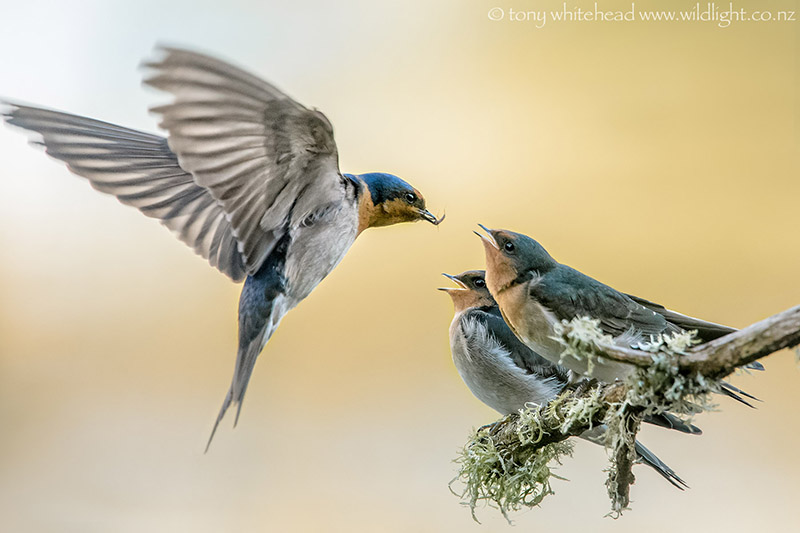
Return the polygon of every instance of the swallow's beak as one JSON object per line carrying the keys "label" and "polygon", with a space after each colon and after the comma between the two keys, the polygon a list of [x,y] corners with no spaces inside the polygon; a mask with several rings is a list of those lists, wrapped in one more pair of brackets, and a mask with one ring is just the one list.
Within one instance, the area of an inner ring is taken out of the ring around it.
{"label": "swallow's beak", "polygon": [[428,210],[421,209],[418,211],[421,218],[435,225],[439,225],[445,218],[445,213],[439,219]]}
{"label": "swallow's beak", "polygon": [[449,292],[465,290],[467,289],[466,285],[457,277],[446,273],[441,274],[456,283],[460,287],[456,288],[451,288],[439,287],[438,290],[444,291],[449,293]]}
{"label": "swallow's beak", "polygon": [[481,224],[478,224],[480,228],[484,230],[487,235],[484,235],[475,231],[474,233],[480,237],[484,243],[484,245],[490,245],[495,249],[499,250],[499,246],[493,236],[493,231],[487,228]]}

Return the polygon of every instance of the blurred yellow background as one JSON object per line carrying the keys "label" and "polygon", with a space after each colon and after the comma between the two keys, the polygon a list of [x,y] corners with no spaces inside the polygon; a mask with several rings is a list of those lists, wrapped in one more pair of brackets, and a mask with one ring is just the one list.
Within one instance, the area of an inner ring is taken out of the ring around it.
{"label": "blurred yellow background", "polygon": [[[472,429],[497,417],[471,395],[451,365],[447,334],[452,312],[440,275],[483,266],[482,248],[472,232],[477,222],[524,232],[538,239],[556,258],[617,288],[703,318],[740,327],[800,303],[799,175],[798,23],[615,22],[532,23],[489,20],[489,9],[562,10],[558,1],[228,2],[1,1],[0,94],[155,132],[147,108],[166,99],[140,87],[139,63],[158,41],[195,47],[235,61],[327,114],[335,127],[344,172],[395,172],[423,191],[433,212],[447,211],[447,221],[438,228],[417,224],[368,231],[309,299],[287,316],[258,363],[237,430],[226,418],[207,456],[202,451],[233,371],[238,288],[154,222],[92,189],[7,127],[0,127],[0,427],[0,530],[77,532],[358,531],[507,531],[509,527],[494,509],[479,509],[480,527],[446,488],[457,468],[451,462]],[[698,438],[647,428],[641,438],[693,487],[680,493],[644,467],[637,467],[633,509],[619,521],[605,520],[604,451],[578,442],[575,456],[557,471],[571,481],[554,483],[557,494],[538,509],[513,516],[521,531],[787,531],[797,526],[800,491],[800,456],[797,452],[800,371],[788,350],[765,359],[768,372],[734,378],[734,383],[765,400],[755,411],[722,399],[719,412],[698,418],[706,434]],[[797,1],[735,2],[736,9],[797,10]],[[636,2],[636,9],[692,9],[694,2]],[[598,1],[601,9],[628,9],[630,2]],[[593,10],[594,2],[579,0],[567,4]]]}

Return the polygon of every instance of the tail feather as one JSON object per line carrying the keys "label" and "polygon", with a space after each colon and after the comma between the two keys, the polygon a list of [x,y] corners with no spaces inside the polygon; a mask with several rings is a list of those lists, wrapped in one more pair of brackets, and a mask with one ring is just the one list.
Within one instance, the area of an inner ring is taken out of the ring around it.
{"label": "tail feather", "polygon": [[657,426],[675,430],[683,433],[699,435],[702,434],[702,430],[698,427],[688,423],[682,420],[678,417],[668,412],[664,412],[648,416],[643,420],[646,422]]}
{"label": "tail feather", "polygon": [[[689,487],[672,469],[660,460],[657,456],[638,441],[634,442],[638,461],[643,463],[651,467],[675,487],[681,490]],[[606,446],[605,437],[608,427],[603,424],[586,431],[580,435],[580,438],[602,446]]]}
{"label": "tail feather", "polygon": [[[235,369],[231,385],[227,393],[217,417],[205,450],[207,452],[219,424],[230,407],[235,404],[237,408],[233,425],[235,428],[238,423],[245,394],[258,356],[272,335],[286,311],[280,302],[270,301],[271,311],[259,335],[240,350],[238,355]],[[240,329],[242,321],[240,316]]]}
{"label": "tail feather", "polygon": [[722,381],[720,384],[720,393],[740,402],[748,407],[755,408],[752,404],[743,398],[743,396],[759,402],[762,400],[738,388],[727,382]]}
{"label": "tail feather", "polygon": [[668,466],[660,460],[657,456],[638,441],[635,441],[635,450],[640,460],[644,463],[651,467],[675,487],[681,490],[685,488],[689,488],[688,484],[683,480]]}
{"label": "tail feather", "polygon": [[218,426],[228,409],[233,405],[237,406],[234,428],[238,422],[244,397],[258,356],[277,328],[282,318],[294,304],[285,294],[285,280],[283,273],[289,240],[288,232],[278,243],[259,271],[254,275],[247,278],[243,287],[239,304],[239,348],[232,381],[213,428],[206,449],[208,451]]}
{"label": "tail feather", "polygon": [[237,358],[237,364],[230,391],[230,395],[233,403],[237,405],[237,409],[233,427],[237,426],[240,415],[243,401],[254,367],[257,358],[263,347],[269,339],[276,328],[277,324],[274,325],[268,320],[261,337],[253,341],[247,348],[243,357]]}
{"label": "tail feather", "polygon": [[226,412],[230,406],[232,401],[232,389],[229,389],[222,406],[219,412],[215,422],[211,433],[204,451],[204,453],[207,453],[210,447],[212,441],[215,435],[217,429]]}

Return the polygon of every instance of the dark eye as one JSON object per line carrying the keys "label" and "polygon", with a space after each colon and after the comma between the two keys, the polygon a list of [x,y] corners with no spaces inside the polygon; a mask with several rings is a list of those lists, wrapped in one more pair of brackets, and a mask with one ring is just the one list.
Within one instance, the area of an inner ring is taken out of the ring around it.
{"label": "dark eye", "polygon": [[515,252],[515,246],[512,242],[508,241],[503,246],[506,252],[511,253]]}
{"label": "dark eye", "polygon": [[406,193],[405,196],[405,200],[409,203],[413,203],[417,201],[417,196],[413,193]]}
{"label": "dark eye", "polygon": [[485,287],[485,281],[482,279],[476,279],[474,282],[475,286],[480,288]]}

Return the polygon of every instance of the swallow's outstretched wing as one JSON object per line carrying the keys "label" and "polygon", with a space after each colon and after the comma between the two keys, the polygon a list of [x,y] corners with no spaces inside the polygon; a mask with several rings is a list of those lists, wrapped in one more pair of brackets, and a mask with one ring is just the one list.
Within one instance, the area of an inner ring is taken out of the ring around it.
{"label": "swallow's outstretched wing", "polygon": [[207,190],[222,207],[239,242],[247,274],[254,275],[283,235],[291,228],[300,226],[304,221],[330,206],[342,201],[343,191],[332,127],[322,112],[307,109],[268,83],[230,64],[202,54],[173,48],[162,48],[162,58],[144,65],[153,72],[144,83],[174,95],[173,103],[153,108],[162,118],[160,125],[169,132],[168,141],[182,168],[191,173],[196,183]]}
{"label": "swallow's outstretched wing", "polygon": [[66,163],[71,172],[88,179],[95,189],[117,197],[121,203],[133,206],[146,215],[159,220],[212,265],[234,280],[239,281],[245,277],[245,263],[231,225],[222,207],[207,189],[197,184],[190,173],[185,171],[163,137],[100,121],[41,108],[5,102],[4,118],[10,124],[39,134],[41,138],[33,143],[43,145],[49,155]]}
{"label": "swallow's outstretched wing", "polygon": [[25,105],[5,103],[4,119],[9,123],[39,134],[48,154],[66,163],[73,172],[88,179],[97,188],[161,221],[204,258],[235,281],[256,273],[284,233],[340,200],[343,195],[336,148],[331,125],[322,113],[305,108],[265,81],[214,58],[184,50],[164,49],[162,60],[146,65],[155,72],[146,83],[175,94],[174,102],[154,109],[162,115],[162,126],[170,133],[170,139],[96,120]]}

